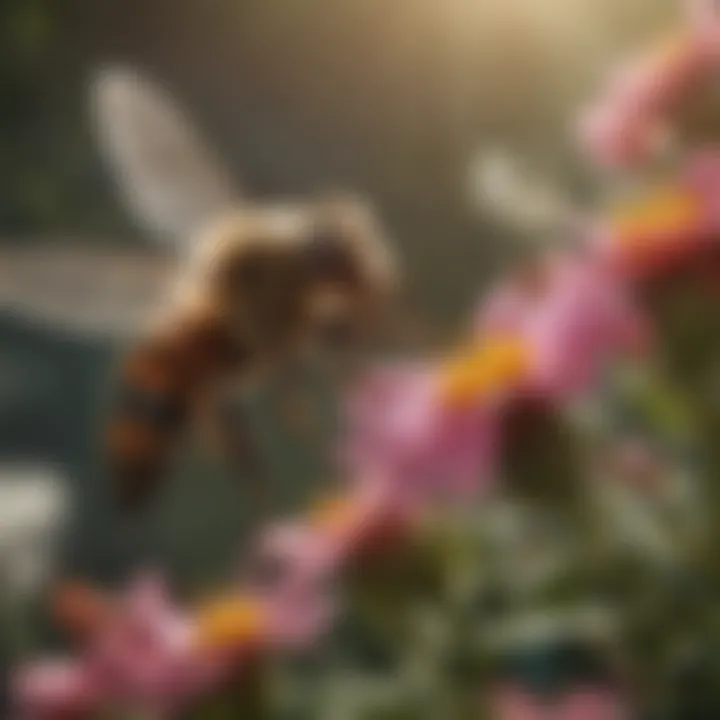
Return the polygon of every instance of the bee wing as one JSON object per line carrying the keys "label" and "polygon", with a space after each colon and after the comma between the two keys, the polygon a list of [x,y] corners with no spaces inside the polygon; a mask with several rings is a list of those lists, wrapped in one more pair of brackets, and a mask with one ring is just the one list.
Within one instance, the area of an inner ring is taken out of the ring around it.
{"label": "bee wing", "polygon": [[567,194],[548,180],[532,176],[530,172],[520,166],[514,157],[502,149],[492,149],[478,152],[471,162],[468,181],[470,202],[476,211],[490,217],[524,236],[545,240],[549,236],[557,236],[559,231],[575,226],[580,215],[579,210]]}
{"label": "bee wing", "polygon": [[239,194],[223,167],[204,144],[190,121],[167,93],[134,70],[122,68],[109,68],[98,72],[90,91],[92,120],[99,148],[113,175],[121,195],[134,218],[157,238],[165,242],[183,246],[198,227],[238,203]]}
{"label": "bee wing", "polygon": [[0,312],[7,317],[14,317],[76,337],[103,340],[127,339],[136,334],[162,301],[164,282],[173,269],[167,259],[149,252],[128,252],[110,248],[101,250],[91,246],[61,247],[39,244],[35,246],[8,247],[0,251]]}

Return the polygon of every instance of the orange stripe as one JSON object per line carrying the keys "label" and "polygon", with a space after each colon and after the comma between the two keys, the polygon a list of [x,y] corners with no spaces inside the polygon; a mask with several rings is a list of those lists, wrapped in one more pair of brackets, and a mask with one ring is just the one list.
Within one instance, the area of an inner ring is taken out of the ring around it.
{"label": "orange stripe", "polygon": [[119,421],[112,425],[109,432],[109,446],[112,453],[118,456],[138,457],[143,456],[156,456],[163,452],[170,439],[165,431],[142,423],[133,423],[125,421]]}
{"label": "orange stripe", "polygon": [[167,392],[177,387],[178,381],[171,369],[165,364],[158,362],[157,358],[145,352],[140,352],[134,354],[127,359],[123,372],[123,376],[128,384],[156,392]]}

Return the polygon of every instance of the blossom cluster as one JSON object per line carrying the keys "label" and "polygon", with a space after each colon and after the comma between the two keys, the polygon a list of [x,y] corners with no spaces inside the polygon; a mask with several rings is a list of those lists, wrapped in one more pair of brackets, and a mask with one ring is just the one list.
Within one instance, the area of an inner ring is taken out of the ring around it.
{"label": "blossom cluster", "polygon": [[539,397],[559,407],[592,388],[604,365],[619,353],[634,352],[648,346],[647,322],[604,255],[591,249],[581,255],[549,257],[536,267],[499,285],[482,303],[469,328],[467,347],[446,357],[415,364],[372,369],[347,399],[346,440],[341,455],[349,480],[345,493],[320,503],[298,521],[277,524],[261,537],[250,569],[227,596],[193,610],[181,610],[172,604],[158,579],[141,578],[123,599],[75,605],[73,610],[92,625],[79,635],[82,650],[78,659],[36,664],[20,672],[17,681],[18,706],[31,717],[55,717],[59,711],[76,714],[107,706],[130,705],[163,716],[211,689],[255,651],[280,649],[312,641],[331,624],[336,606],[331,580],[348,563],[375,544],[406,538],[416,520],[439,501],[452,501],[487,491],[496,473],[497,450],[502,440],[504,409],[521,397]]}
{"label": "blossom cluster", "polygon": [[607,88],[581,118],[580,133],[593,159],[604,165],[629,168],[636,167],[652,158],[671,140],[674,132],[674,118],[695,83],[711,72],[720,60],[720,21],[712,0],[686,0],[689,27],[658,44],[633,61],[623,65],[611,77]]}

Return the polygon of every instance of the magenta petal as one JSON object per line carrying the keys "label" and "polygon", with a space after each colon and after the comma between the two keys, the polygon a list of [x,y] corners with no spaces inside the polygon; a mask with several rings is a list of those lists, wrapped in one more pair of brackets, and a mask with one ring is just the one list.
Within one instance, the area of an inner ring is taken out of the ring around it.
{"label": "magenta petal", "polygon": [[283,648],[304,646],[315,640],[329,628],[337,610],[334,597],[323,587],[318,586],[310,588],[297,588],[274,596],[271,601],[271,624],[268,641]]}
{"label": "magenta petal", "polygon": [[537,699],[521,690],[514,688],[505,688],[496,693],[492,703],[492,720],[549,720],[548,716],[544,711],[544,707],[540,705]]}
{"label": "magenta petal", "polygon": [[646,125],[643,119],[635,114],[629,117],[615,108],[602,107],[588,112],[579,120],[578,131],[580,139],[600,163],[611,166],[631,164],[641,159],[647,150]]}
{"label": "magenta petal", "polygon": [[496,289],[480,307],[476,315],[474,329],[477,335],[490,334],[508,334],[516,332],[524,323],[527,316],[529,299],[528,295],[515,286],[502,286]]}
{"label": "magenta petal", "polygon": [[706,35],[711,32],[714,36],[720,35],[720,18],[716,3],[712,0],[684,0],[687,15],[689,20],[699,33]]}
{"label": "magenta petal", "polygon": [[628,716],[627,712],[619,698],[610,692],[593,689],[574,692],[563,701],[559,714],[558,720],[625,720]]}
{"label": "magenta petal", "polygon": [[22,713],[34,718],[50,718],[66,713],[82,713],[92,708],[101,694],[102,690],[92,673],[83,665],[71,660],[53,660],[32,665],[18,672],[14,679],[13,690],[16,705]]}

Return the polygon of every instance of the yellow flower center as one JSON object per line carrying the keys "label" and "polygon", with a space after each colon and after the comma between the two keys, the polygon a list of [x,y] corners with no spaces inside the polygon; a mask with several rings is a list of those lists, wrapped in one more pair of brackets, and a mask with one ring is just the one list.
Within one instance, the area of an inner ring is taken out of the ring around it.
{"label": "yellow flower center", "polygon": [[343,495],[324,499],[311,508],[308,515],[309,524],[315,528],[327,530],[331,531],[346,526],[352,522],[356,509],[355,504],[349,496]]}
{"label": "yellow flower center", "polygon": [[460,353],[446,362],[440,372],[441,396],[446,403],[453,405],[471,403],[494,392],[509,389],[525,375],[528,363],[527,348],[517,339],[495,339]]}
{"label": "yellow flower center", "polygon": [[675,187],[668,187],[658,191],[636,203],[622,209],[614,215],[613,225],[622,245],[638,246],[652,243],[657,236],[669,233],[681,233],[693,227],[702,219],[702,204],[700,198],[690,191]]}
{"label": "yellow flower center", "polygon": [[259,600],[252,598],[240,596],[213,601],[199,611],[196,620],[198,645],[208,648],[231,647],[258,640],[262,635],[267,625],[267,611],[264,605]]}

